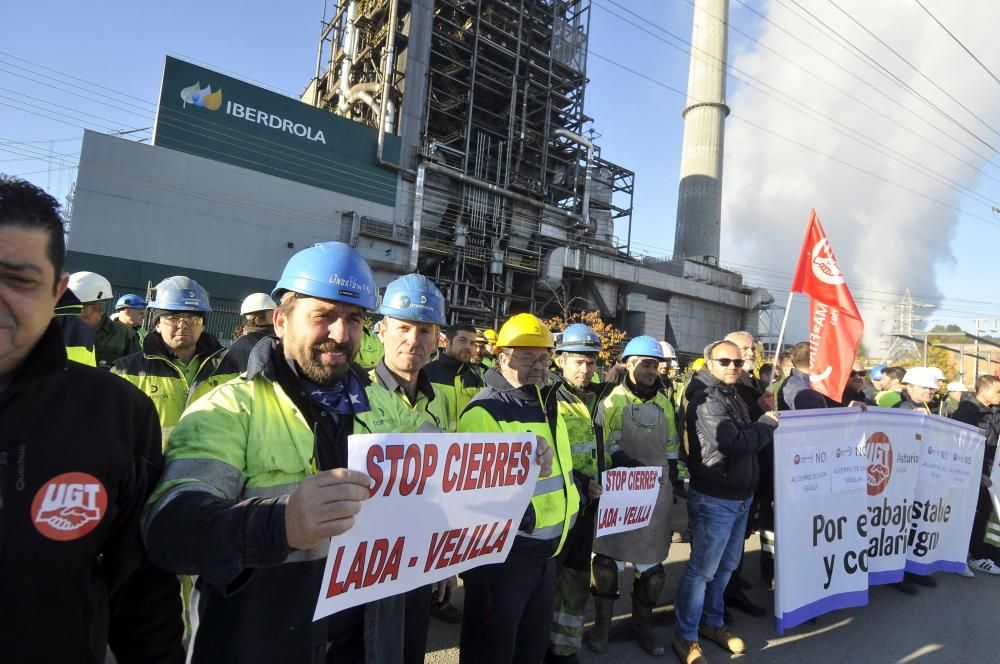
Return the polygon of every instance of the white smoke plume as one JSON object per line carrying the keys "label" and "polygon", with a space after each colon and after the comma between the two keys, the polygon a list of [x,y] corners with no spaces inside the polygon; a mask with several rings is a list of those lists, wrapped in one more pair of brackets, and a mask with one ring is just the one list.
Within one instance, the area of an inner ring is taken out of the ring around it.
{"label": "white smoke plume", "polygon": [[[977,224],[985,241],[996,244],[1000,230],[905,190],[810,151],[743,122],[747,120],[934,199],[998,222],[988,202],[964,197],[944,183],[863,145],[755,89],[734,80],[731,72],[728,100],[732,113],[726,127],[723,193],[723,261],[792,273],[811,207],[817,210],[866,321],[866,342],[873,351],[884,320],[893,314],[882,305],[892,304],[907,287],[932,303],[941,302],[938,273],[958,257],[950,243],[959,224]],[[798,99],[792,105],[807,105],[882,143],[881,151],[893,150],[964,186],[998,199],[997,185],[961,160],[1000,178],[1000,172],[983,157],[1000,164],[1000,156],[839,46],[822,30],[795,16],[804,13],[790,0],[772,0],[751,6],[810,45],[811,50],[779,28],[750,14],[738,0],[732,0],[731,14],[734,24],[745,28],[751,20],[759,20],[759,41],[794,60],[801,68],[754,43],[737,53],[731,36],[731,65]],[[835,0],[838,5],[993,127],[1000,129],[1000,87],[913,0]],[[796,0],[992,146],[1000,148],[1000,135],[974,118],[872,38],[827,0]],[[925,6],[995,72],[1000,73],[1000,55],[994,45],[993,28],[1000,23],[1000,3],[990,0],[922,0]],[[768,275],[748,269],[747,280],[786,290],[791,276]],[[916,118],[909,110],[976,151],[980,157]],[[888,119],[834,89],[830,84],[880,110]],[[950,295],[972,299],[994,299],[986,294],[965,292]],[[870,83],[907,109],[892,103],[851,74]],[[805,328],[793,327],[789,341],[799,341]],[[930,139],[962,160],[919,139],[917,135]],[[839,69],[819,54],[826,54],[847,70]]]}

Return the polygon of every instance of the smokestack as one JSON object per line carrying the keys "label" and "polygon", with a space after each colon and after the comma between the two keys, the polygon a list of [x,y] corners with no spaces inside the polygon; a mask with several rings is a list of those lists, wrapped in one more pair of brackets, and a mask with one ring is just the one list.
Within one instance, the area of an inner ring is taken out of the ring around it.
{"label": "smokestack", "polygon": [[693,21],[691,57],[689,75],[687,105],[682,114],[684,130],[674,250],[675,257],[712,257],[709,262],[716,263],[720,252],[720,234],[724,121],[730,110],[725,103],[726,74],[723,63],[727,59],[728,0],[696,0]]}

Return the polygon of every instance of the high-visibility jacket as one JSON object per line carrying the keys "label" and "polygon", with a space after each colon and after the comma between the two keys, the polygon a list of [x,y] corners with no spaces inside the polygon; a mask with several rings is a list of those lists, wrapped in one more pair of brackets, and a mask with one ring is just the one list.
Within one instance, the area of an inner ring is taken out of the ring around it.
{"label": "high-visibility jacket", "polygon": [[518,532],[517,536],[548,543],[550,556],[558,555],[581,507],[581,492],[574,481],[572,457],[565,421],[559,416],[554,388],[546,388],[543,393],[536,385],[514,388],[495,368],[485,374],[486,387],[469,402],[458,423],[459,433],[492,432],[533,433],[546,439],[553,450],[552,470],[549,474],[538,478],[531,501],[526,527]]}
{"label": "high-visibility jacket", "polygon": [[416,398],[412,402],[382,360],[369,374],[372,381],[395,395],[401,400],[405,407],[414,411],[427,422],[442,431],[454,431],[456,423],[449,421],[448,405],[446,399],[440,388],[431,383],[422,370],[418,375]]}
{"label": "high-visibility jacket", "polygon": [[79,318],[83,306],[70,289],[67,288],[54,309],[54,318],[62,333],[68,359],[89,366],[97,366],[94,331]]}
{"label": "high-visibility jacket", "polygon": [[476,367],[468,363],[463,363],[443,351],[438,358],[425,366],[424,371],[428,377],[445,395],[448,405],[449,421],[454,424],[458,422],[468,403],[483,389],[485,385],[483,376]]}
{"label": "high-visibility jacket", "polygon": [[[304,391],[301,380],[285,361],[279,340],[257,345],[251,354],[246,373],[214,389],[190,405],[175,428],[165,451],[166,468],[142,519],[147,546],[154,563],[172,572],[199,575],[199,625],[192,638],[193,662],[325,662],[327,641],[339,614],[313,623],[312,616],[328,550],[327,542],[310,550],[289,550],[286,538],[284,515],[287,498],[306,477],[320,469],[346,467],[348,434],[430,431],[436,430],[387,390],[372,383],[360,367],[354,366],[346,388],[353,413],[334,415],[314,405]],[[361,609],[367,663],[402,661],[402,595],[364,605]]]}
{"label": "high-visibility jacket", "polygon": [[673,404],[661,391],[657,390],[651,400],[644,401],[634,394],[623,382],[612,390],[604,400],[603,404],[604,416],[604,434],[608,453],[614,455],[620,448],[619,443],[623,428],[623,417],[630,417],[631,410],[626,407],[631,406],[652,403],[660,410],[666,421],[667,436],[664,443],[667,458],[673,460],[679,458],[680,444]]}
{"label": "high-visibility jacket", "polygon": [[612,464],[610,455],[603,445],[603,427],[598,385],[583,391],[577,390],[564,381],[559,381],[557,395],[559,413],[566,425],[572,455],[573,469],[591,478],[596,478],[598,473],[598,440],[602,442],[600,446],[604,455],[604,468],[610,468]]}
{"label": "high-visibility jacket", "polygon": [[142,351],[117,360],[112,371],[135,385],[151,398],[158,412],[164,444],[187,405],[216,386],[232,378],[238,374],[217,372],[225,350],[212,335],[203,332],[196,345],[196,354],[186,367],[168,349],[157,332],[146,336]]}
{"label": "high-visibility jacket", "polygon": [[365,328],[363,331],[360,348],[354,361],[360,366],[366,370],[370,370],[374,368],[384,355],[384,346],[375,333]]}

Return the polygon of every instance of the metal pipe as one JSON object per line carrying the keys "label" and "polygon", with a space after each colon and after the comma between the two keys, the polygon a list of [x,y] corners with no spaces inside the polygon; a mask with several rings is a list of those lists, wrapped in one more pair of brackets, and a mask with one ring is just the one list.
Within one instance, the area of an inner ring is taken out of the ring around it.
{"label": "metal pipe", "polygon": [[354,18],[356,11],[356,2],[352,0],[348,5],[346,23],[343,34],[343,58],[341,66],[339,89],[338,110],[344,114],[349,108],[349,92],[348,88],[351,66],[353,62],[354,36]]}
{"label": "metal pipe", "polygon": [[408,172],[400,165],[388,162],[383,159],[384,141],[386,126],[386,116],[388,99],[394,63],[395,34],[398,11],[398,0],[390,0],[389,20],[387,30],[387,40],[382,92],[381,96],[378,123],[377,158],[377,164]]}
{"label": "metal pipe", "polygon": [[585,183],[582,210],[582,218],[588,232],[596,232],[596,224],[591,224],[589,211],[592,174],[593,159],[595,147],[592,141],[582,136],[564,128],[559,128],[554,131],[554,135],[564,138],[587,148],[587,161],[585,177]]}
{"label": "metal pipe", "polygon": [[426,171],[426,162],[422,162],[417,169],[415,189],[412,229],[413,232],[411,244],[411,250],[409,262],[409,272],[416,272],[418,262],[420,246],[423,208],[425,179]]}

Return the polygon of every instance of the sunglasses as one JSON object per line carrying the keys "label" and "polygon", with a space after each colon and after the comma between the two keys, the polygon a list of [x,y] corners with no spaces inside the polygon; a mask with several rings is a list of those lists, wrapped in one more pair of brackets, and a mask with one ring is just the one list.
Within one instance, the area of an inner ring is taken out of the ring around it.
{"label": "sunglasses", "polygon": [[746,362],[742,359],[719,358],[721,359],[713,359],[712,361],[716,362],[721,366],[725,368],[733,364],[737,368],[742,368]]}

